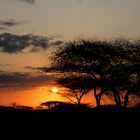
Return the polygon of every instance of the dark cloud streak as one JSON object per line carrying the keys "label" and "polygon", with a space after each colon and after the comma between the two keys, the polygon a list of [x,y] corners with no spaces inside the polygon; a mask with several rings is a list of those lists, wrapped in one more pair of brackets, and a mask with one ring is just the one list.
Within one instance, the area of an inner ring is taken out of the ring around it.
{"label": "dark cloud streak", "polygon": [[3,27],[11,27],[15,26],[19,24],[19,22],[18,22],[14,19],[10,19],[6,20],[0,20],[0,25]]}
{"label": "dark cloud streak", "polygon": [[10,66],[10,64],[0,64],[1,67],[5,67]]}
{"label": "dark cloud streak", "polygon": [[49,44],[53,46],[58,46],[64,43],[62,42],[64,41],[54,41]]}
{"label": "dark cloud streak", "polygon": [[19,1],[25,2],[30,4],[34,4],[35,2],[35,0],[21,0]]}
{"label": "dark cloud streak", "polygon": [[35,52],[41,49],[45,50],[46,49],[50,46],[54,46],[61,45],[63,42],[59,40],[50,39],[47,37],[39,36],[30,34],[24,35],[17,35],[9,33],[2,33],[4,34],[0,34],[0,50],[3,52],[11,54],[15,53],[19,53],[23,52],[26,48],[30,48],[28,49],[32,52]]}
{"label": "dark cloud streak", "polygon": [[19,88],[24,89],[30,89],[38,87],[45,86],[51,81],[51,76],[43,75],[34,75],[31,73],[19,73],[21,72],[13,73],[1,72],[0,75],[0,88],[10,88],[14,89],[18,88],[19,90]]}
{"label": "dark cloud streak", "polygon": [[0,30],[8,30],[13,27],[15,27],[22,24],[23,23],[25,23],[25,21],[19,21],[21,22],[14,20],[16,19],[9,19],[5,20],[0,20]]}
{"label": "dark cloud streak", "polygon": [[0,26],[0,30],[5,30],[8,29],[2,26]]}
{"label": "dark cloud streak", "polygon": [[34,70],[47,73],[47,72],[51,72],[51,69],[48,67],[43,66],[45,67],[37,67],[27,66],[23,68],[26,68],[24,69]]}

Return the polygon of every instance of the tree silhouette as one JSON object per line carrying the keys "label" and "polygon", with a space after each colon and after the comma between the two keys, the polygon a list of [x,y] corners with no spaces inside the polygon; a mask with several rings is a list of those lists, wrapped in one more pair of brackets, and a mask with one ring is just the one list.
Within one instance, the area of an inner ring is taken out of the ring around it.
{"label": "tree silhouette", "polygon": [[[77,91],[81,93],[81,97],[88,91],[92,89],[96,100],[97,107],[100,108],[100,102],[102,95],[106,95],[109,97],[113,98],[118,108],[125,106],[126,108],[130,94],[139,95],[139,68],[140,64],[139,63],[140,49],[139,41],[132,41],[122,38],[116,39],[108,41],[94,40],[79,40],[67,43],[56,51],[52,57],[53,62],[51,68],[55,72],[61,73],[62,77],[61,76],[57,82],[73,91]],[[75,97],[79,100],[80,98]]]}
{"label": "tree silhouette", "polygon": [[69,111],[74,110],[89,110],[90,108],[90,106],[86,104],[79,104],[77,107],[77,104],[70,103],[58,101],[47,101],[49,102],[45,102],[41,103],[41,106],[46,109],[51,110],[61,110],[68,111],[71,110]]}
{"label": "tree silhouette", "polygon": [[56,106],[66,104],[64,102],[56,101],[47,101],[49,102],[45,102],[41,103],[41,106],[46,108],[47,106],[47,110],[48,109],[50,110]]}
{"label": "tree silhouette", "polygon": [[[101,77],[103,78],[104,74],[103,71],[105,71],[109,58],[108,56],[110,52],[108,44],[105,42],[103,42],[95,40],[91,41],[79,40],[80,41],[69,42],[65,47],[61,48],[59,48],[52,58],[53,58],[53,60],[52,69],[53,69],[62,73],[64,74],[62,75],[72,75],[76,77],[77,77],[77,75],[86,75],[84,76],[89,78],[85,79],[89,81],[84,81],[84,83],[81,81],[79,81],[83,79],[82,78],[78,81],[80,86],[78,88],[83,90],[84,92],[85,88],[84,86],[86,85],[86,91],[93,89],[94,89],[94,95],[96,100],[97,106],[98,107],[100,107],[100,103],[101,97],[102,96],[104,92],[102,90],[99,94],[97,91]],[[72,78],[71,78],[67,76],[66,76],[68,80],[70,78],[69,85],[67,81],[67,86],[71,86],[71,89],[74,88],[77,90],[75,86],[71,83],[73,85],[70,85]],[[77,85],[79,84],[77,83],[76,83]]]}
{"label": "tree silhouette", "polygon": [[128,80],[129,84],[127,84],[127,90],[124,103],[124,107],[126,107],[128,102],[129,96],[131,95],[135,95],[140,96],[140,40],[136,40],[131,43],[131,47],[127,47],[128,51],[127,50],[129,60],[129,64],[127,66],[127,73],[124,74],[127,75],[128,75],[127,82]]}
{"label": "tree silhouette", "polygon": [[[136,95],[138,94],[138,90],[136,92],[136,89],[138,89],[139,82],[138,71],[139,73],[139,61],[134,57],[138,58],[139,54],[139,50],[137,49],[136,48],[138,41],[134,42],[121,38],[122,39],[117,39],[110,42],[111,46],[112,46],[113,50],[111,57],[110,68],[110,72],[108,72],[109,76],[108,78],[109,84],[108,89],[113,92],[114,98],[117,106],[119,107],[123,106],[126,107],[128,102],[130,94],[131,95]],[[137,50],[136,52],[134,51]],[[135,57],[134,55],[135,53]]]}
{"label": "tree silhouette", "polygon": [[80,106],[82,102],[81,102],[83,97],[93,88],[90,86],[91,82],[92,79],[86,75],[85,74],[73,73],[72,74],[69,73],[68,72],[66,76],[66,74],[62,76],[64,77],[59,78],[57,82],[59,82],[57,83],[68,89],[66,92],[60,95],[64,96],[62,95],[65,94],[65,97],[70,97],[70,101],[71,101],[79,106],[79,104]]}

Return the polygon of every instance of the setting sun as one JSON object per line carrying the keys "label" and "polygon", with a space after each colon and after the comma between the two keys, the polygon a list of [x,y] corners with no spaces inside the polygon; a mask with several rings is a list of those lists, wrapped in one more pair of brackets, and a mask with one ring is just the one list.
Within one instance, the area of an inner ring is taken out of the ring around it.
{"label": "setting sun", "polygon": [[54,87],[50,90],[54,93],[57,93],[58,91],[59,90],[55,87]]}

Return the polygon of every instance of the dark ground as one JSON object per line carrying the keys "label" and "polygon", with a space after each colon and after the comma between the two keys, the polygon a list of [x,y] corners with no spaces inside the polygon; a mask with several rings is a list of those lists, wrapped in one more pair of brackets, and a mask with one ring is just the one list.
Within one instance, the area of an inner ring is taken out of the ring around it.
{"label": "dark ground", "polygon": [[[29,134],[30,135],[34,137],[39,134],[39,140],[42,139],[47,139],[49,138],[51,134],[51,139],[53,139],[53,137],[57,137],[57,139],[61,139],[63,137],[67,140],[67,139],[74,138],[78,136],[78,140],[82,138],[83,136],[87,136],[83,139],[89,140],[87,139],[94,139],[96,140],[95,137],[98,137],[97,140],[103,137],[103,139],[113,139],[111,140],[118,139],[122,140],[122,136],[127,136],[128,138],[130,134],[133,138],[135,140],[138,135],[139,138],[140,118],[140,108],[118,109],[110,107],[106,107],[98,110],[99,109],[77,110],[35,110],[17,109],[9,107],[0,107],[0,127],[2,130],[1,132],[0,130],[0,134],[6,133],[5,137],[10,135],[11,138],[10,131],[15,138],[15,136],[19,138],[19,140],[23,137]],[[28,140],[28,137],[23,138]],[[20,135],[20,137],[17,136]],[[46,138],[43,137],[45,136]]]}
{"label": "dark ground", "polygon": [[133,121],[140,121],[140,107],[133,108],[129,108],[123,109],[125,108],[119,109],[118,109],[114,107],[106,106],[108,107],[103,107],[100,109],[93,108],[87,109],[63,109],[45,110],[41,110],[23,109],[19,109],[12,107],[0,107],[0,120],[5,119],[8,121],[13,120],[28,120],[33,121],[34,119],[38,119],[38,121],[44,121],[44,123],[47,122],[49,123],[49,121],[66,121],[68,122],[73,121],[78,123],[79,121],[81,122],[88,121],[91,123],[97,123],[97,121],[102,122],[108,122],[112,121],[112,123],[114,123],[118,121],[127,122],[127,121],[131,123]]}

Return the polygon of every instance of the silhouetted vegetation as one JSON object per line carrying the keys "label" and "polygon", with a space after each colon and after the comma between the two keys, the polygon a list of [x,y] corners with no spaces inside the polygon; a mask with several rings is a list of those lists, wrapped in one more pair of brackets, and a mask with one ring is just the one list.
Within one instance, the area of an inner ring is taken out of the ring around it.
{"label": "silhouetted vegetation", "polygon": [[[101,104],[100,109],[96,108],[94,108],[90,106],[87,104],[82,104],[78,105],[69,103],[60,102],[56,101],[51,101],[53,102],[49,102],[48,103],[46,102],[41,104],[39,109],[37,106],[37,108],[25,107],[21,107],[5,106],[0,106],[0,113],[5,113],[3,112],[9,113],[7,112],[12,113],[10,112],[14,113],[19,112],[24,112],[22,113],[26,112],[33,113],[31,112],[39,113],[44,112],[48,113],[53,112],[51,113],[56,112],[60,113],[71,112],[82,112],[93,113],[94,116],[94,113],[98,112],[99,113],[101,112],[106,113],[106,111],[110,113],[115,112],[125,112],[123,113],[127,112],[129,113],[133,112],[138,113],[140,112],[140,106],[138,105],[134,107],[128,108],[121,108],[118,110],[115,105],[102,105]],[[52,103],[51,104],[53,105],[48,109],[48,104]]]}
{"label": "silhouetted vegetation", "polygon": [[[97,108],[101,108],[100,104],[103,94],[115,101],[116,107],[120,108],[123,107],[127,107],[130,95],[133,95],[139,97],[140,95],[140,40],[130,40],[122,38],[115,38],[117,39],[103,41],[99,40],[80,40],[69,42],[62,46],[53,54],[52,59],[53,61],[51,67],[52,72],[58,73],[59,75],[57,82],[61,85],[67,88],[72,92],[67,96],[74,96],[77,100],[77,104],[80,104],[81,99],[88,91],[93,90],[94,96],[96,100]],[[130,102],[133,102],[132,98]]]}
{"label": "silhouetted vegetation", "polygon": [[56,101],[49,101],[47,102],[41,103],[41,105],[44,109],[55,110],[71,111],[78,110],[88,110],[92,108],[87,104],[73,104],[64,102]]}
{"label": "silhouetted vegetation", "polygon": [[72,74],[69,73],[69,74],[62,77],[57,80],[58,83],[62,85],[60,86],[62,86],[68,89],[68,90],[61,94],[62,96],[67,98],[72,102],[78,105],[81,105],[82,98],[91,90],[91,86],[88,84],[93,82],[91,82],[92,79],[86,75],[85,74],[81,74],[77,73],[76,75]]}

